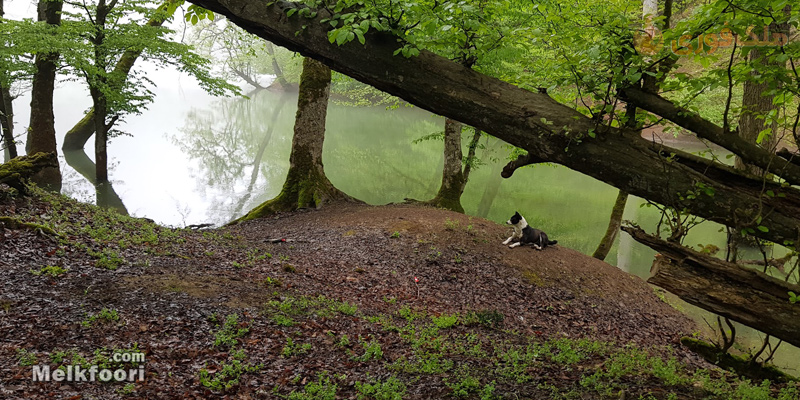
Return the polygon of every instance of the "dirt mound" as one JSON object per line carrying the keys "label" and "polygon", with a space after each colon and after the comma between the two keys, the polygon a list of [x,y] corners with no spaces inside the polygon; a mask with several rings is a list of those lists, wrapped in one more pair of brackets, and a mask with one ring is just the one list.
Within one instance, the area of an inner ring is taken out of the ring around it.
{"label": "dirt mound", "polygon": [[303,273],[302,282],[292,278],[293,288],[306,294],[325,293],[346,299],[357,299],[363,305],[379,307],[385,297],[395,297],[439,313],[466,312],[470,310],[496,310],[505,315],[507,323],[514,329],[548,335],[591,336],[605,339],[649,345],[669,343],[692,331],[693,321],[660,300],[647,283],[608,264],[559,245],[540,251],[527,247],[510,249],[500,243],[510,235],[511,229],[487,220],[438,209],[408,205],[370,206],[343,204],[317,210],[292,213],[231,228],[230,232],[239,235],[249,242],[263,242],[267,239],[287,239],[291,241],[271,246]]}

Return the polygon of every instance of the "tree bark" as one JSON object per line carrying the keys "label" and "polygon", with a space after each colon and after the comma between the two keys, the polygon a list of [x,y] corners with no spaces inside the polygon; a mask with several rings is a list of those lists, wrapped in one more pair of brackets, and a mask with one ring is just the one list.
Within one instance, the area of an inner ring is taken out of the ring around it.
{"label": "tree bark", "polygon": [[459,122],[448,118],[445,119],[444,136],[444,160],[441,184],[437,195],[426,203],[436,207],[444,208],[453,211],[465,213],[460,201],[466,182],[462,168],[463,156],[461,145],[461,136],[463,125]]}
{"label": "tree bark", "polygon": [[9,159],[18,157],[17,149],[13,132],[13,100],[8,86],[0,83],[0,129],[2,129],[2,139],[4,151]]}
{"label": "tree bark", "polygon": [[[91,136],[95,133],[94,108],[92,108],[66,133],[62,147],[63,151],[84,149],[85,145]],[[112,89],[119,89],[124,83],[130,71],[141,54],[143,50],[133,49],[129,49],[123,53],[111,74],[115,79],[112,84]],[[155,27],[162,26],[165,21],[171,17],[174,13],[169,13],[164,8],[148,21],[148,26]],[[163,7],[175,0],[169,0]]]}
{"label": "tree bark", "polygon": [[325,175],[322,159],[326,117],[331,78],[331,70],[323,64],[310,58],[304,58],[297,109],[288,174],[281,193],[275,198],[263,203],[235,222],[239,222],[267,216],[278,212],[295,210],[302,208],[318,208],[327,203],[339,200],[352,200],[352,198],[335,188]]}
{"label": "tree bark", "polygon": [[[0,131],[2,131],[2,140],[0,140],[3,144],[4,157],[6,161],[12,158],[16,158],[18,155],[13,133],[13,99],[10,93],[10,87],[11,83],[9,77],[8,71],[0,70]],[[0,18],[4,17],[4,1],[0,0]]]}
{"label": "tree bark", "polygon": [[635,240],[659,251],[651,268],[651,275],[648,282],[667,289],[689,303],[744,324],[776,337],[796,346],[800,346],[800,306],[789,303],[789,291],[800,293],[800,286],[777,279],[756,270],[743,267],[646,234],[643,230],[633,227],[623,227]]}
{"label": "tree bark", "polygon": [[624,191],[620,190],[614,204],[606,233],[592,256],[600,260],[605,260],[617,236],[621,226],[622,218],[628,198],[628,194]]}
{"label": "tree bark", "polygon": [[[30,155],[42,152],[57,154],[57,148],[53,104],[56,73],[56,63],[59,57],[59,53],[45,53],[36,55],[34,63],[36,71],[34,74],[31,95],[30,121],[26,145],[26,153]],[[43,21],[55,28],[61,24],[61,11],[63,4],[61,0],[40,0],[38,7],[38,20]],[[55,166],[46,168],[33,177],[32,181],[52,191],[60,191],[61,185],[61,174],[59,168]]]}
{"label": "tree bark", "polygon": [[106,74],[108,56],[105,49],[105,39],[106,19],[117,0],[113,0],[109,6],[104,0],[98,0],[94,21],[94,34],[91,39],[94,49],[94,68],[98,71],[88,75],[91,96],[93,101],[94,117],[95,142],[96,186],[108,183],[108,159],[107,155],[108,127],[106,123],[108,112],[108,103],[106,95],[103,91],[108,80]]}
{"label": "tree bark", "polygon": [[[307,56],[313,57],[343,73],[423,108],[481,129],[511,144],[527,150],[541,160],[561,164],[612,185],[634,195],[691,212],[696,215],[730,226],[755,228],[758,217],[768,231],[755,230],[753,234],[780,244],[792,244],[797,239],[800,210],[800,191],[751,179],[721,164],[701,160],[669,147],[647,141],[614,128],[598,127],[596,122],[542,93],[533,93],[469,69],[447,59],[424,50],[418,56],[406,58],[392,55],[401,45],[391,34],[370,32],[365,36],[366,44],[351,42],[338,47],[329,43],[327,33],[330,26],[318,21],[331,15],[320,9],[315,19],[287,17],[287,11],[301,6],[296,3],[279,1],[269,6],[250,0],[192,0],[195,4],[225,15],[233,22],[254,34]],[[713,138],[714,142],[730,149],[763,168],[767,168],[790,181],[800,182],[800,169],[733,135],[722,135],[721,128],[657,96],[630,89],[624,94],[639,95],[633,101],[640,107]],[[689,200],[685,195],[689,190],[696,190],[699,184],[711,189],[714,194]],[[764,197],[765,190],[783,193],[786,197]],[[590,139],[588,132],[597,136]]]}
{"label": "tree bark", "polygon": [[[764,116],[777,107],[773,103],[774,95],[766,95],[771,88],[771,82],[758,77],[754,69],[749,79],[744,82],[742,100],[742,110],[739,120],[738,132],[741,137],[748,142],[759,145],[767,151],[772,153],[776,152],[778,144],[780,140],[777,121],[767,125]],[[785,66],[771,58],[772,50],[755,47],[748,52],[748,59],[751,64],[758,64],[775,67],[785,68]],[[736,168],[746,170],[753,175],[764,175],[764,170],[748,164],[738,155],[735,159]],[[773,22],[769,26],[769,33],[774,34],[784,34],[788,39],[790,27],[789,23],[777,24]],[[771,134],[766,140],[759,144],[757,140],[760,132],[767,128],[771,128]],[[786,13],[791,11],[787,5]]]}
{"label": "tree bark", "polygon": [[0,165],[0,184],[6,184],[16,189],[19,193],[24,194],[26,193],[25,181],[34,176],[42,170],[48,168],[55,168],[58,164],[57,156],[53,153],[37,153],[33,155],[18,157]]}

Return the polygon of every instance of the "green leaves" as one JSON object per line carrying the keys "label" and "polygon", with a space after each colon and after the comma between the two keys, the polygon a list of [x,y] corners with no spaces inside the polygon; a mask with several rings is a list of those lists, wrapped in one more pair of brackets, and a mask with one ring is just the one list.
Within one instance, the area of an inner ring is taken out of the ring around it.
{"label": "green leaves", "polygon": [[197,24],[204,19],[209,19],[207,20],[212,21],[216,18],[214,12],[195,5],[190,5],[187,9],[185,13],[185,21],[189,22],[193,25]]}

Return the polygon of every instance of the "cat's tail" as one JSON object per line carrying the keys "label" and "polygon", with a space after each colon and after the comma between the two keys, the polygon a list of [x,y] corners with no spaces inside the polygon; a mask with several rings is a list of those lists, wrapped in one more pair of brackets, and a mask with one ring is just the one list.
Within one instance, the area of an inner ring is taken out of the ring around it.
{"label": "cat's tail", "polygon": [[547,246],[548,245],[554,245],[558,243],[558,241],[556,240],[548,240]]}

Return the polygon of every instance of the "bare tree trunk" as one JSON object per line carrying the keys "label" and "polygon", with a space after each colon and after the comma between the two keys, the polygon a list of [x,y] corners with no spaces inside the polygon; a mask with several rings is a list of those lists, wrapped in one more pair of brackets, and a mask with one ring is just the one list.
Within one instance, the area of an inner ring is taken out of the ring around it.
{"label": "bare tree trunk", "polygon": [[13,103],[9,88],[6,85],[0,84],[0,129],[2,129],[2,139],[4,152],[7,159],[16,158],[18,155],[17,149],[13,133]]}
{"label": "bare tree trunk", "polygon": [[628,193],[622,190],[620,190],[614,204],[606,233],[592,256],[600,260],[605,260],[617,236],[621,226],[622,217],[624,212],[628,197]]}
{"label": "bare tree trunk", "polygon": [[500,175],[504,164],[494,163],[491,173],[489,175],[489,181],[485,184],[483,193],[479,202],[476,213],[477,216],[483,218],[487,218],[492,205],[499,192],[503,179]]}
{"label": "bare tree trunk", "polygon": [[[56,137],[53,106],[53,100],[56,71],[56,62],[59,57],[59,53],[45,53],[36,55],[34,62],[36,69],[33,79],[33,84],[31,96],[30,122],[26,145],[26,153],[30,155],[40,152],[57,153]],[[61,22],[61,11],[63,3],[59,0],[41,0],[38,5],[38,21],[44,21],[52,26],[58,26]],[[50,190],[60,191],[61,185],[61,174],[58,167],[50,167],[42,170],[32,178],[34,182]]]}
{"label": "bare tree trunk", "polygon": [[[9,78],[8,71],[2,70],[0,73],[0,129],[2,132],[2,139],[0,140],[3,144],[4,156],[5,162],[12,158],[16,158],[18,155],[13,133],[13,99],[10,93],[10,87],[11,83]],[[4,17],[4,0],[0,0],[0,18]]]}
{"label": "bare tree trunk", "polygon": [[290,165],[286,180],[280,194],[273,199],[263,203],[235,222],[244,221],[267,216],[282,211],[290,211],[302,208],[318,208],[329,202],[353,199],[333,186],[324,173],[322,157],[327,109],[331,78],[331,70],[323,64],[310,58],[304,58],[294,132],[290,157]]}
{"label": "bare tree trunk", "polygon": [[89,76],[90,93],[93,101],[94,112],[95,142],[96,185],[102,185],[109,182],[108,175],[108,160],[107,153],[108,127],[106,123],[108,111],[108,104],[106,96],[102,89],[106,86],[107,55],[105,49],[105,27],[107,16],[117,0],[112,0],[111,6],[106,5],[105,0],[98,0],[94,22],[94,35],[92,39],[94,50],[94,66],[99,72]]}

